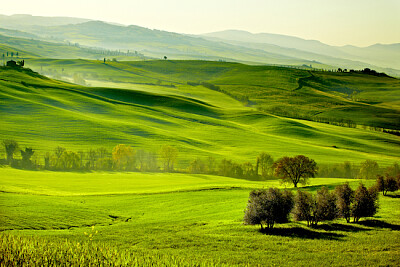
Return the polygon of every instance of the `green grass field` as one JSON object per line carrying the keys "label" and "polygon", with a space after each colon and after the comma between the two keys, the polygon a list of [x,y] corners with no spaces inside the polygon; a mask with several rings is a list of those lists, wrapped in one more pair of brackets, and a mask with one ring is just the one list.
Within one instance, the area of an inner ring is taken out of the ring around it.
{"label": "green grass field", "polygon": [[[294,112],[315,116],[351,119],[363,125],[399,129],[400,82],[396,79],[346,73],[311,72],[297,69],[267,66],[249,66],[235,63],[200,61],[139,61],[103,63],[95,60],[33,58],[40,49],[32,48],[21,51],[30,57],[25,66],[58,79],[51,79],[26,69],[0,68],[0,140],[11,139],[18,141],[20,148],[31,147],[35,150],[34,160],[43,165],[44,155],[59,146],[78,152],[104,147],[109,151],[118,144],[129,144],[135,149],[158,152],[163,145],[174,145],[179,151],[177,170],[185,170],[195,158],[205,159],[209,156],[254,164],[260,152],[266,152],[276,158],[304,154],[320,164],[333,164],[348,161],[356,165],[367,159],[376,160],[382,168],[400,161],[400,141],[398,136],[359,127],[350,128],[280,116]],[[102,172],[75,172],[31,171],[0,167],[0,252],[6,255],[29,253],[55,258],[65,256],[77,265],[87,265],[84,254],[127,265],[204,266],[221,265],[273,266],[341,266],[345,265],[368,266],[398,266],[400,262],[400,205],[398,192],[379,199],[380,208],[375,217],[362,219],[360,223],[347,224],[341,219],[308,229],[304,221],[277,226],[269,235],[258,232],[259,226],[245,226],[242,222],[249,194],[252,189],[282,186],[278,180],[254,181],[217,176],[176,173]],[[361,180],[330,178],[314,178],[304,190],[312,192],[325,185],[330,189],[347,181],[355,189]],[[201,82],[219,86],[220,90],[212,90]],[[73,54],[83,51],[69,47],[67,52]],[[0,159],[5,157],[5,151],[1,146]],[[96,231],[91,241],[86,234]],[[362,181],[371,186],[374,181]],[[51,49],[48,43],[44,49]]]}
{"label": "green grass field", "polygon": [[[258,232],[259,226],[244,226],[242,222],[244,211],[251,188],[260,188],[279,185],[278,181],[250,182],[243,180],[212,176],[199,175],[119,173],[68,173],[23,171],[2,167],[0,186],[0,223],[3,233],[19,236],[28,242],[30,237],[52,243],[52,249],[57,249],[56,243],[70,242],[68,246],[75,250],[78,242],[84,246],[88,243],[92,245],[118,251],[121,255],[113,258],[119,259],[128,252],[135,254],[159,255],[156,264],[162,264],[172,257],[182,264],[247,265],[251,266],[280,265],[288,266],[297,265],[398,265],[400,257],[399,246],[400,204],[397,198],[380,197],[380,210],[374,218],[363,219],[359,224],[347,224],[342,219],[327,223],[322,223],[318,228],[307,228],[303,222],[277,225],[275,231],[268,235]],[[323,184],[331,188],[346,181],[345,179],[326,179],[316,178],[310,180],[310,185],[304,189],[313,192]],[[83,232],[95,233],[92,242]],[[360,181],[350,179],[350,185],[356,187]]]}
{"label": "green grass field", "polygon": [[246,107],[225,94],[199,86],[193,86],[189,97],[187,86],[172,88],[168,94],[165,87],[152,86],[152,90],[146,90],[146,86],[126,88],[84,87],[49,79],[27,71],[4,69],[0,73],[0,108],[2,116],[1,125],[0,139],[16,139],[22,146],[32,146],[36,151],[36,156],[41,162],[45,152],[51,151],[57,146],[63,146],[68,149],[76,151],[103,146],[110,150],[117,144],[130,144],[136,149],[143,149],[158,152],[161,146],[167,144],[176,146],[180,153],[178,164],[179,168],[186,168],[189,162],[197,157],[204,158],[211,155],[219,159],[225,157],[243,162],[248,161],[254,162],[260,152],[265,151],[276,158],[288,155],[302,154],[316,159],[318,163],[340,163],[344,161],[350,161],[357,164],[368,158],[378,161],[383,167],[399,160],[399,141],[397,136],[374,131],[341,127],[307,121],[284,118],[258,111],[251,107]]}

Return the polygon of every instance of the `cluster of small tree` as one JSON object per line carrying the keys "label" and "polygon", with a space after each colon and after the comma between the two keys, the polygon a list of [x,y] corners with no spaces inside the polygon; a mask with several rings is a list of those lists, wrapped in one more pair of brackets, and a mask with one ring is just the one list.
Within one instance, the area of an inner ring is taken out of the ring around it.
{"label": "cluster of small tree", "polygon": [[187,169],[188,173],[205,174],[210,174],[224,176],[229,177],[251,179],[265,179],[273,177],[274,160],[273,160],[272,156],[262,151],[257,158],[255,163],[247,162],[240,164],[227,159],[223,159],[218,163],[215,158],[209,157],[205,160],[198,158],[192,161]]}
{"label": "cluster of small tree", "polygon": [[[3,140],[3,144],[6,154],[6,159],[2,162],[13,167],[27,169],[43,169],[61,171],[77,170],[128,171],[135,171],[152,172],[161,171],[171,172],[175,171],[175,165],[178,155],[178,150],[174,147],[166,145],[161,147],[159,153],[147,151],[140,149],[135,151],[130,145],[121,144],[114,147],[112,152],[103,147],[96,149],[89,149],[86,151],[70,151],[62,147],[58,146],[51,152],[46,152],[43,157],[43,165],[39,164],[36,159],[33,162],[32,157],[35,153],[33,149],[29,147],[19,150],[19,144],[14,140]],[[157,165],[160,159],[163,167],[162,169]],[[14,158],[19,152],[21,157],[19,158]]]}
{"label": "cluster of small tree", "polygon": [[349,223],[352,216],[354,222],[358,222],[360,218],[373,216],[377,212],[378,206],[377,200],[378,196],[375,186],[368,189],[361,183],[355,191],[347,184],[336,186],[334,191],[330,192],[326,187],[321,188],[315,195],[308,192],[298,190],[296,196],[289,191],[275,188],[270,188],[266,190],[254,190],[250,192],[248,203],[245,211],[244,220],[244,224],[254,225],[259,224],[263,230],[265,224],[267,229],[272,229],[275,223],[285,223],[290,221],[291,213],[295,221],[306,221],[308,226],[315,226],[320,222],[333,220],[337,218],[344,218]]}

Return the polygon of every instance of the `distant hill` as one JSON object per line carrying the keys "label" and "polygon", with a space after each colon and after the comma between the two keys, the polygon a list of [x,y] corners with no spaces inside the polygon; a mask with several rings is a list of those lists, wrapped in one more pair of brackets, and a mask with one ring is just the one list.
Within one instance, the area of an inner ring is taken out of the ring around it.
{"label": "distant hill", "polygon": [[[125,51],[136,51],[149,57],[160,58],[166,56],[171,59],[193,59],[238,62],[249,64],[292,65],[303,68],[330,69],[362,69],[367,67],[392,76],[400,77],[400,57],[399,44],[387,45],[378,44],[364,48],[350,46],[338,47],[327,45],[315,40],[305,40],[297,37],[266,33],[254,34],[243,31],[232,30],[200,35],[186,35],[165,31],[153,30],[133,25],[129,26],[77,18],[53,17],[41,17],[26,15],[15,15],[11,16],[0,16],[0,26],[7,29],[0,30],[0,34],[15,37],[21,37],[63,43],[77,43],[83,46]],[[9,29],[19,30],[13,32]]]}
{"label": "distant hill", "polygon": [[89,19],[78,18],[68,17],[54,17],[34,16],[27,14],[17,14],[9,16],[4,15],[0,15],[0,24],[2,28],[17,29],[21,30],[30,28],[36,26],[53,26],[69,24],[74,24],[81,23],[89,21]]}
{"label": "distant hill", "polygon": [[[260,49],[269,50],[273,45],[283,48],[297,49],[288,54],[300,58],[309,59],[310,55],[304,52],[312,53],[315,60],[324,60],[328,64],[333,64],[338,65],[338,59],[344,59],[354,61],[360,61],[386,68],[400,69],[400,44],[396,44],[386,45],[378,44],[363,48],[362,47],[350,46],[337,47],[328,45],[315,40],[307,40],[300,38],[291,36],[266,33],[262,33],[254,34],[246,31],[232,30],[209,33],[200,36],[208,38],[216,38],[232,43],[240,42],[244,46],[253,48],[256,47]],[[343,62],[347,67],[351,66],[348,61]],[[336,58],[335,62],[326,57]]]}

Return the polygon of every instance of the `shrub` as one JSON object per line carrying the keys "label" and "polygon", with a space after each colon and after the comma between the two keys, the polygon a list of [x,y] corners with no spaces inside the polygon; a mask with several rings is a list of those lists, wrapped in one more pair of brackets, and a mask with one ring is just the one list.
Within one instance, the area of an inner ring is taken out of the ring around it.
{"label": "shrub", "polygon": [[336,219],[338,215],[338,209],[336,206],[336,197],[334,193],[330,193],[326,187],[324,187],[317,191],[316,197],[308,192],[303,192],[298,189],[297,195],[295,199],[294,217],[296,221],[301,221],[306,220],[308,226],[316,226],[319,222],[324,221]]}
{"label": "shrub", "polygon": [[267,190],[254,190],[250,192],[247,208],[246,207],[244,218],[244,223],[252,225],[260,224],[262,231],[263,229],[263,224],[267,224],[266,225],[268,229],[272,229],[275,223],[285,223],[289,221],[289,214],[293,207],[293,194],[288,191],[282,191],[276,188],[271,188]]}
{"label": "shrub", "polygon": [[351,189],[348,183],[345,184],[336,186],[335,190],[336,198],[336,203],[338,210],[338,215],[341,217],[345,218],[347,222],[350,222],[351,212],[351,207],[354,197],[354,190]]}
{"label": "shrub", "polygon": [[293,213],[295,221],[307,221],[307,226],[309,226],[313,224],[315,209],[315,200],[312,194],[308,192],[305,192],[298,190],[295,199],[295,204]]}
{"label": "shrub", "polygon": [[338,207],[337,209],[336,202],[336,196],[332,191],[332,193],[325,187],[324,187],[317,191],[316,200],[316,215],[315,224],[316,224],[321,221],[333,220],[337,218],[339,214]]}
{"label": "shrub", "polygon": [[378,191],[383,193],[383,195],[387,195],[388,192],[393,192],[398,190],[398,182],[394,177],[387,175],[386,174],[386,178],[380,175],[377,176],[376,187]]}
{"label": "shrub", "polygon": [[376,189],[374,188],[370,188],[369,190],[362,184],[361,183],[357,189],[356,189],[354,198],[354,202],[351,209],[351,213],[354,218],[354,222],[358,222],[360,218],[365,217],[370,217],[374,215],[377,211],[378,207],[377,200],[378,195]]}

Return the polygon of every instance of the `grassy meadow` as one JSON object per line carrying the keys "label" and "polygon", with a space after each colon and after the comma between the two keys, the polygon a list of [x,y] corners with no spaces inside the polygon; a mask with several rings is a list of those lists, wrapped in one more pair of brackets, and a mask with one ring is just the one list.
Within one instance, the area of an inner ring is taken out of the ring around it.
{"label": "grassy meadow", "polygon": [[[376,217],[361,220],[358,224],[348,223],[341,219],[321,224],[315,228],[307,228],[303,222],[277,225],[275,230],[266,235],[259,232],[259,226],[244,226],[242,220],[250,189],[274,186],[281,187],[277,180],[258,182],[206,175],[115,173],[64,173],[36,171],[26,171],[2,168],[0,221],[2,238],[19,247],[28,247],[27,251],[36,251],[45,255],[67,254],[71,262],[78,262],[81,251],[93,251],[94,255],[101,253],[106,260],[113,254],[114,262],[134,263],[149,265],[245,265],[252,266],[283,265],[399,265],[399,246],[400,204],[395,194],[390,197],[380,196],[380,208]],[[302,189],[313,192],[323,184],[331,188],[348,180],[353,188],[361,181],[332,178],[316,178],[310,180],[310,185]],[[40,242],[33,250],[33,242]],[[370,185],[373,181],[363,181]]]}
{"label": "grassy meadow", "polygon": [[[32,58],[26,61],[26,66],[52,78],[21,68],[0,67],[0,140],[12,139],[18,141],[20,148],[31,147],[36,151],[32,159],[43,165],[44,155],[59,146],[78,152],[103,147],[110,151],[118,144],[131,145],[135,150],[142,149],[158,152],[163,145],[172,145],[179,150],[176,167],[178,171],[186,170],[192,160],[212,156],[219,160],[224,158],[242,163],[255,161],[260,152],[271,154],[275,159],[302,154],[313,159],[319,164],[337,164],[346,161],[357,164],[367,159],[376,160],[382,168],[400,161],[400,141],[398,136],[371,129],[375,127],[398,129],[400,80],[353,73],[334,73],[268,66],[251,66],[235,63],[200,61],[135,61],[107,62],[85,59],[52,59],[36,57],[32,54]],[[309,229],[303,221],[276,226],[269,234],[261,234],[258,226],[243,226],[243,217],[250,191],[257,188],[284,187],[277,179],[254,181],[210,175],[178,173],[100,172],[95,171],[65,172],[15,169],[4,165],[0,170],[0,252],[4,260],[8,257],[22,264],[31,261],[33,265],[63,265],[63,257],[75,265],[98,264],[101,258],[105,265],[152,266],[156,265],[173,266],[273,266],[314,266],[318,265],[395,266],[400,265],[400,205],[398,192],[379,198],[380,211],[372,218],[364,218],[358,223],[347,223],[341,218]],[[330,189],[347,182],[355,189],[361,181],[370,187],[375,181],[362,181],[356,179],[314,178],[302,190],[313,192],[325,185]],[[295,113],[309,116],[351,119],[359,124],[355,129],[307,120],[288,118]],[[5,158],[5,149],[1,147],[0,158]]]}

